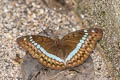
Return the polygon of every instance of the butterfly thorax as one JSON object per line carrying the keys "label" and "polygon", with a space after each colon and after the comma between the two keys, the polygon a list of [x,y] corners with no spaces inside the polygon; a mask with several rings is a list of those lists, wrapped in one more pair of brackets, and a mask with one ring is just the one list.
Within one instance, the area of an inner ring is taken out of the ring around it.
{"label": "butterfly thorax", "polygon": [[55,45],[58,49],[62,49],[62,45],[63,47],[61,40],[59,39],[55,39]]}
{"label": "butterfly thorax", "polygon": [[64,56],[66,56],[64,50],[64,45],[62,41],[60,39],[56,38],[55,41],[54,48],[56,49],[54,49],[56,53],[55,55],[63,59],[64,61],[66,57]]}

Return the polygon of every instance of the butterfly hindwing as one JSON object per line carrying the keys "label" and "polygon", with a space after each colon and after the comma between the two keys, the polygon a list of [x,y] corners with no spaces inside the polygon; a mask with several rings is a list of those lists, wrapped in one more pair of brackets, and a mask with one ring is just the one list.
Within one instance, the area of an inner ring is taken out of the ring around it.
{"label": "butterfly hindwing", "polygon": [[[57,48],[54,40],[50,38],[44,36],[36,35],[27,35],[29,36],[24,36],[17,39],[18,44],[28,52],[35,58],[39,59],[42,64],[48,67],[51,67],[53,69],[57,68],[54,66],[57,65],[59,66],[57,67],[61,66],[61,68],[64,68],[63,62],[64,63],[63,59],[60,58],[60,53],[61,55],[62,54],[61,50],[60,50]],[[57,54],[58,52],[59,54]]]}
{"label": "butterfly hindwing", "polygon": [[67,34],[69,35],[64,36],[62,40],[63,40],[64,43],[62,44],[66,44],[63,46],[67,47],[63,50],[67,53],[64,53],[68,55],[67,56],[65,62],[68,63],[68,68],[69,66],[73,66],[73,67],[80,64],[85,60],[86,60],[90,53],[93,49],[98,39],[99,40],[102,36],[102,30],[97,28],[91,28],[87,30],[87,29],[78,30],[78,31]]}

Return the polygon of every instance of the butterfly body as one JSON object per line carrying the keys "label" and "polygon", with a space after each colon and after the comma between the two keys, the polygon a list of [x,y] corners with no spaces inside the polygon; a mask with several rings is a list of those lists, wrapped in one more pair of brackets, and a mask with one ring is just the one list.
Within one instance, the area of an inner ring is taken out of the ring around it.
{"label": "butterfly body", "polygon": [[77,66],[81,64],[87,59],[91,52],[94,48],[97,41],[101,39],[102,35],[102,30],[97,28],[91,28],[86,30],[84,29],[80,30],[70,33],[66,35],[61,39],[58,39],[58,38],[54,40],[50,38],[44,36],[36,35],[30,35],[21,37],[17,39],[18,44],[32,55],[33,58],[35,58],[39,60],[41,64],[52,69],[64,69],[69,67],[73,67]]}

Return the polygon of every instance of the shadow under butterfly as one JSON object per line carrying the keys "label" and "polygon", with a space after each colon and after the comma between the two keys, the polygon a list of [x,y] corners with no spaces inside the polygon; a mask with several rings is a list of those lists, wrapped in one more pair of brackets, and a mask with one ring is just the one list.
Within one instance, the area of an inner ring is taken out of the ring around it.
{"label": "shadow under butterfly", "polygon": [[75,1],[73,0],[65,1],[67,0],[41,0],[45,6],[47,6],[49,8],[61,13],[65,13],[64,12],[68,13],[68,11],[70,11],[74,9],[74,5]]}
{"label": "shadow under butterfly", "polygon": [[94,80],[94,70],[93,61],[91,57],[89,56],[87,60],[81,65],[83,66],[80,66],[73,68],[62,70],[52,70],[43,66],[39,62],[37,59],[31,58],[33,57],[29,55],[31,54],[27,54],[24,58],[24,60],[21,66],[22,74],[22,76],[23,80]]}
{"label": "shadow under butterfly", "polygon": [[95,28],[90,28],[88,29],[84,29],[73,32],[70,33],[66,35],[61,39],[56,38],[55,40],[52,39],[48,37],[37,35],[31,35],[23,36],[17,39],[18,44],[28,52],[34,58],[38,59],[41,64],[49,68],[57,70],[62,70],[68,68],[72,68],[76,66],[78,66],[84,62],[88,57],[94,48],[96,44],[96,42],[102,38],[103,31],[101,30],[103,29]]}

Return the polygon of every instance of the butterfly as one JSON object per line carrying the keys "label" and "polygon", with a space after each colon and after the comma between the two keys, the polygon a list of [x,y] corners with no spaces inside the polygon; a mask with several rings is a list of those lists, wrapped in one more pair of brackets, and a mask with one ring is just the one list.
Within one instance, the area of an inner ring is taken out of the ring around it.
{"label": "butterfly", "polygon": [[17,38],[17,43],[25,50],[34,58],[38,59],[41,64],[49,68],[58,70],[62,70],[64,69],[73,67],[78,66],[84,62],[88,57],[94,48],[96,44],[97,41],[101,39],[103,34],[103,30],[98,28],[90,28],[88,29],[84,29],[78,30],[74,32],[72,32],[66,35],[61,39],[55,38],[57,39],[52,39],[48,37],[37,35],[30,35],[24,36]]}

